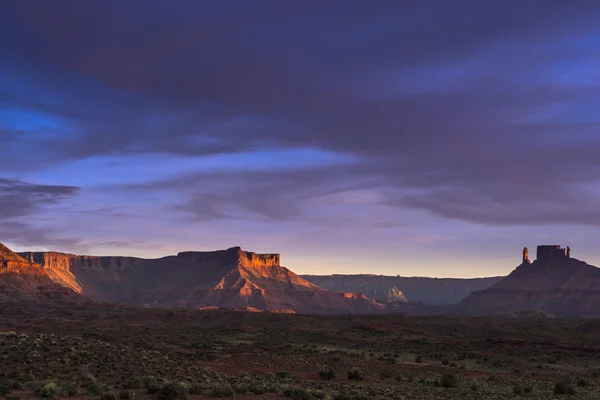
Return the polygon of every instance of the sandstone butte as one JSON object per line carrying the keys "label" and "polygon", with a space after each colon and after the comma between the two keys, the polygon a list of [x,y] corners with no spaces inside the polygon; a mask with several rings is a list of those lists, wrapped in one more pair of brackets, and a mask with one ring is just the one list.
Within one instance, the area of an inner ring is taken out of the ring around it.
{"label": "sandstone butte", "polygon": [[559,316],[570,316],[596,318],[600,317],[600,269],[570,256],[570,248],[564,249],[557,245],[550,246],[538,246],[536,261],[530,262],[528,258],[528,250],[524,249],[522,263],[509,275],[487,289],[473,293],[458,305],[460,312],[466,314],[491,314],[523,312],[525,310],[537,310]]}
{"label": "sandstone butte", "polygon": [[[208,309],[216,307],[243,310],[271,310],[275,312],[316,313],[385,313],[385,306],[361,294],[332,291],[322,288],[302,278],[280,264],[280,256],[276,254],[258,254],[235,247],[225,250],[206,252],[183,252],[176,255],[155,259],[146,259],[131,257],[113,257],[83,256],[54,252],[25,252],[17,254],[2,246],[0,250],[1,282],[5,282],[4,293],[39,291],[45,285],[55,288],[61,288],[68,293],[76,293],[94,300],[137,305],[164,306],[177,306]],[[12,284],[16,280],[18,285]]]}

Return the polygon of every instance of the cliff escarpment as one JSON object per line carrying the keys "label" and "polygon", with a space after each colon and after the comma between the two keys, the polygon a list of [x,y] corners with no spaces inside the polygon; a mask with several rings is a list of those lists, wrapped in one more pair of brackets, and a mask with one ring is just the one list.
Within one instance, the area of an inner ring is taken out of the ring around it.
{"label": "cliff escarpment", "polygon": [[304,313],[360,313],[383,312],[385,307],[361,294],[335,292],[326,290],[304,279],[281,265],[279,254],[259,254],[245,251],[237,246],[226,250],[207,252],[182,252],[176,255],[157,259],[146,259],[130,257],[107,257],[83,256],[53,252],[28,252],[19,254],[30,263],[40,266],[41,270],[55,282],[93,299],[137,305],[169,306],[173,305],[198,308],[215,307],[232,309],[291,310]]}
{"label": "cliff escarpment", "polygon": [[46,271],[38,264],[32,262],[22,257],[0,243],[0,302],[17,301],[22,300],[51,299],[68,297],[72,297],[75,293],[70,289],[56,283]]}

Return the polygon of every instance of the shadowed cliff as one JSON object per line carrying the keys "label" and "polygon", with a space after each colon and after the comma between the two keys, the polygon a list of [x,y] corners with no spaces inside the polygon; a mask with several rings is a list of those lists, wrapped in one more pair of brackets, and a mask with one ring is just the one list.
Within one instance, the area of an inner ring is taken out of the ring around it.
{"label": "shadowed cliff", "polygon": [[239,309],[248,307],[263,310],[289,310],[305,313],[364,313],[383,312],[385,307],[360,294],[328,291],[300,277],[280,264],[280,256],[276,254],[257,254],[234,247],[226,250],[207,252],[182,252],[177,255],[156,259],[145,259],[130,257],[106,257],[82,256],[52,252],[25,252],[19,254],[30,262],[41,266],[50,278],[61,285],[72,289],[93,299],[139,305],[202,307],[218,306],[222,308]]}

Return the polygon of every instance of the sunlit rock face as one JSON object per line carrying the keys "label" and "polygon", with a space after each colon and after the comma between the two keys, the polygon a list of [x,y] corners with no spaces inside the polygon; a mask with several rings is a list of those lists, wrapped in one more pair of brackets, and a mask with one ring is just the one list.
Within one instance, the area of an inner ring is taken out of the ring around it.
{"label": "sunlit rock face", "polygon": [[70,297],[76,294],[71,289],[55,283],[48,273],[43,269],[41,265],[34,263],[22,257],[0,243],[0,302],[25,300],[29,300]]}
{"label": "sunlit rock face", "polygon": [[509,275],[488,289],[473,293],[459,305],[461,312],[472,314],[483,314],[512,312],[526,310],[540,310],[557,315],[585,317],[600,317],[600,269],[577,259],[570,257],[570,248],[563,249],[559,246],[538,246],[537,259],[531,263],[522,263]]}
{"label": "sunlit rock face", "polygon": [[156,259],[145,259],[129,257],[105,257],[83,256],[53,252],[23,252],[21,258],[37,265],[54,282],[93,299],[139,305],[169,306],[173,305],[196,308],[252,309],[307,313],[377,313],[385,311],[385,307],[361,294],[328,291],[302,278],[280,264],[280,254],[259,254],[245,251],[238,247],[233,247],[226,250],[207,252],[182,252],[177,255]]}

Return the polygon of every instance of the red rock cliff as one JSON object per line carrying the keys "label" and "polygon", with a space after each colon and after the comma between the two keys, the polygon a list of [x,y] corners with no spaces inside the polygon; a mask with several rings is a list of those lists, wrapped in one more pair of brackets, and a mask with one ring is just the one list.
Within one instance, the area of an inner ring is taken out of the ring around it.
{"label": "red rock cliff", "polygon": [[330,292],[302,278],[281,265],[279,254],[259,254],[245,251],[237,246],[226,250],[207,252],[182,252],[177,255],[156,259],[144,259],[128,257],[107,257],[81,256],[51,252],[38,252],[20,253],[27,259],[40,264],[52,279],[64,286],[95,299],[133,304],[176,305],[192,307],[255,308],[263,310],[285,309],[308,313],[334,313],[381,312],[385,307],[359,294]]}

